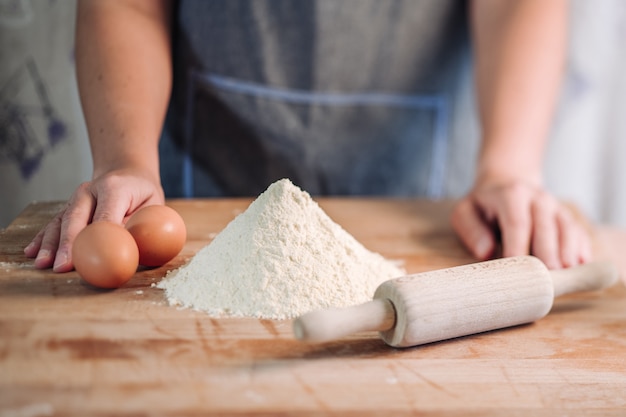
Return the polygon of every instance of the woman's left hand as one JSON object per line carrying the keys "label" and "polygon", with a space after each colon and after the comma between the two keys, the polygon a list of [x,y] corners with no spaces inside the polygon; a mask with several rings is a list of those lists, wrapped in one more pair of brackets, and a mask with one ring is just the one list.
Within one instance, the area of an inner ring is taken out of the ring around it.
{"label": "woman's left hand", "polygon": [[587,262],[592,258],[591,240],[587,229],[575,216],[572,210],[543,189],[523,182],[493,183],[479,184],[454,207],[451,219],[452,225],[462,242],[477,259],[484,260],[500,255],[505,257],[531,254],[542,260],[548,268],[553,269],[568,267]]}

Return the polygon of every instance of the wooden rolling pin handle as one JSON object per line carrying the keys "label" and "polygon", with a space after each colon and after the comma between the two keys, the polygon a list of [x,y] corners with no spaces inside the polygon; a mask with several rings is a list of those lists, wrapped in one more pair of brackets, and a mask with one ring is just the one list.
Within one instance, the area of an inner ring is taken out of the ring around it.
{"label": "wooden rolling pin handle", "polygon": [[315,342],[320,342],[338,339],[356,333],[368,331],[384,331],[392,329],[396,323],[395,310],[391,302],[385,299],[377,299],[363,304],[341,309],[333,309],[312,311],[297,318],[293,324],[293,331],[296,338],[300,340]]}
{"label": "wooden rolling pin handle", "polygon": [[[395,331],[398,321],[396,308],[400,308],[402,314],[407,315],[406,306],[402,307],[394,306],[392,301],[387,298],[377,298],[364,304],[346,308],[312,311],[296,319],[293,324],[293,331],[296,338],[300,340],[314,342],[322,342],[341,338],[356,333],[368,331],[386,332],[391,330]],[[554,290],[550,296],[549,305],[555,297],[575,292],[598,290],[613,285],[617,280],[619,275],[615,266],[608,262],[595,262],[561,270],[547,271],[544,266],[545,275],[549,273]],[[404,346],[399,342],[386,342],[394,346]],[[527,321],[523,320],[514,324],[520,324]],[[412,339],[416,339],[416,335],[411,334]]]}
{"label": "wooden rolling pin handle", "polygon": [[556,270],[549,271],[552,279],[554,288],[554,298],[558,297],[562,295],[579,292],[598,290],[609,287],[616,283],[619,277],[619,272],[613,263],[606,261],[597,261],[566,269]]}

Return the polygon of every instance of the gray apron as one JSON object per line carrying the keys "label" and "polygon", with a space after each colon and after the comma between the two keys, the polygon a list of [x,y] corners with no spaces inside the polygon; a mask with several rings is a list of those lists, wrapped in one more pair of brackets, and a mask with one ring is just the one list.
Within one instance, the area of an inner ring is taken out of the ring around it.
{"label": "gray apron", "polygon": [[450,103],[455,93],[463,49],[467,47],[466,3],[455,0],[181,0],[177,8],[174,27],[174,90],[161,149],[163,185],[169,197],[258,195],[274,180],[286,177],[313,195],[339,195],[440,196],[446,171]]}

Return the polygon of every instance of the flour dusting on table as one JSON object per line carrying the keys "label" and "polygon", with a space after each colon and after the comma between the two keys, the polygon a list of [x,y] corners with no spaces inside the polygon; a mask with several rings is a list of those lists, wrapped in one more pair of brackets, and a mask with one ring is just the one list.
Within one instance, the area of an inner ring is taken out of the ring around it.
{"label": "flour dusting on table", "polygon": [[165,291],[170,304],[200,310],[217,317],[254,317],[272,319],[289,319],[314,309],[349,306],[371,300],[378,285],[388,279],[402,275],[406,272],[394,263],[367,249],[328,216],[310,196],[288,180],[284,179],[274,183],[251,204],[246,211],[237,216],[211,243],[203,248],[185,265],[169,273],[157,286]]}

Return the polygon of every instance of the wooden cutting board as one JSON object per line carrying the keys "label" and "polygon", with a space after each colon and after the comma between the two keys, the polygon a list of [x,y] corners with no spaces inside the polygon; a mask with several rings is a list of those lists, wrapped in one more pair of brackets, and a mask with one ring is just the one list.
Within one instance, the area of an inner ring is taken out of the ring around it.
{"label": "wooden cutting board", "polygon": [[[97,290],[83,283],[75,273],[58,274],[33,269],[31,261],[23,257],[22,248],[43,224],[58,210],[62,203],[37,203],[28,207],[0,236],[0,417],[10,416],[189,415],[401,416],[406,415],[452,416],[579,415],[625,416],[626,408],[626,289],[622,284],[600,292],[558,298],[550,315],[533,324],[402,350],[387,347],[375,334],[361,334],[323,345],[304,345],[292,339],[291,322],[250,319],[213,319],[202,313],[167,306],[162,291],[152,287],[168,270],[183,264],[250,203],[249,199],[169,201],[186,221],[190,237],[181,255],[164,267],[140,271],[125,287],[112,291]],[[447,222],[451,204],[419,200],[318,199],[323,209],[367,247],[391,259],[402,260],[410,273],[458,265],[472,261],[454,236]],[[597,246],[598,257],[606,255],[601,244]],[[623,234],[616,234],[624,246]]]}

